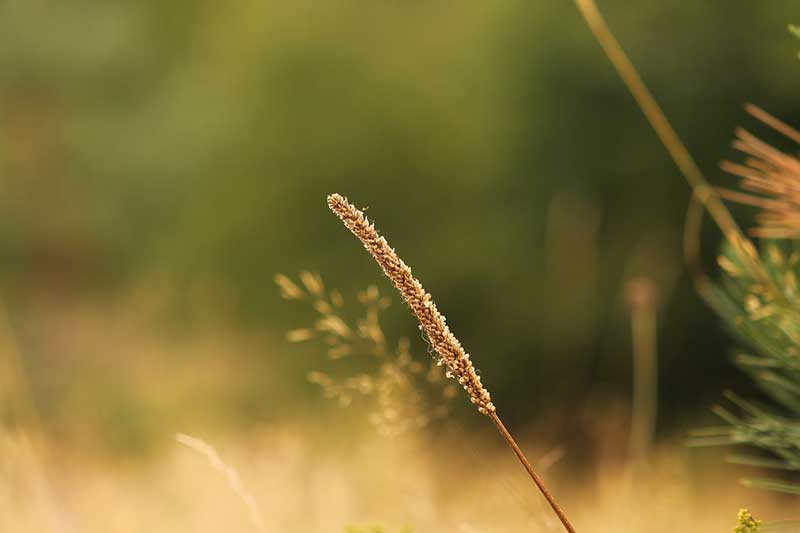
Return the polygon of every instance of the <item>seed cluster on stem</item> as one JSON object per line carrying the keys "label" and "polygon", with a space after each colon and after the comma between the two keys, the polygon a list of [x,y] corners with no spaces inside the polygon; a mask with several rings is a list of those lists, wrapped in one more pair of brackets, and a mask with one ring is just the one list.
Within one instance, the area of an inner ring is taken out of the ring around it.
{"label": "seed cluster on stem", "polygon": [[483,385],[468,354],[446,324],[446,318],[438,310],[430,295],[413,275],[411,270],[388,244],[385,238],[381,236],[363,213],[342,196],[338,194],[330,194],[327,199],[328,206],[342,221],[347,228],[359,239],[381,267],[405,300],[420,323],[420,327],[428,339],[439,358],[440,362],[446,366],[449,375],[459,382],[468,393],[473,404],[477,405],[480,412],[484,414],[493,413],[495,409],[489,393]]}
{"label": "seed cluster on stem", "polygon": [[534,470],[524,454],[498,416],[488,391],[484,387],[468,355],[446,324],[445,318],[437,309],[431,297],[413,275],[410,269],[377,231],[364,214],[340,194],[330,194],[327,199],[328,206],[361,242],[378,263],[405,300],[420,323],[420,327],[438,355],[439,359],[448,369],[448,376],[457,379],[467,392],[473,404],[477,405],[479,411],[491,419],[562,523],[567,533],[576,533],[563,511]]}

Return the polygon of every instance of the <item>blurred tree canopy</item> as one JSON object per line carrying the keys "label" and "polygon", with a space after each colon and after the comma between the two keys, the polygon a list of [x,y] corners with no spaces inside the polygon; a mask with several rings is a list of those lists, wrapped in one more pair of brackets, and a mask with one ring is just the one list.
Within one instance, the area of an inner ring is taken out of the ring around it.
{"label": "blurred tree canopy", "polygon": [[[726,339],[683,275],[679,241],[689,192],[570,2],[321,1],[158,1],[0,2],[0,285],[12,305],[34,290],[113,291],[155,273],[166,276],[179,294],[199,282],[233,288],[239,297],[229,311],[237,319],[280,335],[296,318],[279,299],[270,278],[277,271],[316,270],[345,293],[380,279],[378,270],[326,210],[325,195],[336,190],[364,207],[425,283],[486,376],[486,382],[500,403],[514,407],[518,417],[531,417],[549,395],[580,398],[599,386],[628,390],[630,347],[621,287],[628,274],[649,274],[667,290],[661,314],[662,394],[669,402],[667,416],[698,406],[698,397],[713,399],[736,375],[725,360]],[[799,124],[797,41],[785,28],[795,15],[793,2],[662,2],[637,5],[611,0],[600,3],[610,23],[703,168],[720,183],[717,161],[729,155],[733,127],[747,119],[740,106],[750,100],[790,123]],[[393,328],[414,332],[409,317],[395,307]],[[712,252],[718,236],[708,227],[703,241]]]}

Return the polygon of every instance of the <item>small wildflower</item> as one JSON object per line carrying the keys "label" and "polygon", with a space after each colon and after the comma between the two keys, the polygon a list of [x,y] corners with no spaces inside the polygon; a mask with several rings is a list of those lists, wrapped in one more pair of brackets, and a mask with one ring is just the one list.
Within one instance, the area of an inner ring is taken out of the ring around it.
{"label": "small wildflower", "polygon": [[754,518],[748,509],[743,508],[738,511],[738,525],[733,529],[734,533],[750,533],[757,532],[762,521]]}

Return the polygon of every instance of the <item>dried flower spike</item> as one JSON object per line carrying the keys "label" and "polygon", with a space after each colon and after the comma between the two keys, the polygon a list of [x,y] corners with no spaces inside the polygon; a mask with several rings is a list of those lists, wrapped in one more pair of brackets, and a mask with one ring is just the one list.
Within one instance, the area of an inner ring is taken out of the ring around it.
{"label": "dried flower spike", "polygon": [[369,222],[364,214],[340,194],[330,194],[327,199],[328,206],[342,221],[347,228],[362,242],[367,250],[375,259],[408,304],[442,363],[447,367],[448,375],[456,379],[468,393],[472,402],[477,405],[480,412],[489,416],[560,520],[567,532],[576,533],[563,511],[548,490],[498,416],[488,391],[484,387],[468,355],[446,325],[445,318],[437,309],[431,297],[413,275],[410,269]]}
{"label": "dried flower spike", "polygon": [[490,395],[483,385],[469,357],[458,340],[451,332],[445,321],[445,317],[439,312],[431,297],[413,275],[410,269],[369,222],[363,213],[338,194],[332,194],[327,198],[328,206],[343,222],[346,227],[362,242],[367,250],[375,259],[411,308],[433,348],[447,368],[449,373],[463,386],[480,412],[486,414],[495,411]]}

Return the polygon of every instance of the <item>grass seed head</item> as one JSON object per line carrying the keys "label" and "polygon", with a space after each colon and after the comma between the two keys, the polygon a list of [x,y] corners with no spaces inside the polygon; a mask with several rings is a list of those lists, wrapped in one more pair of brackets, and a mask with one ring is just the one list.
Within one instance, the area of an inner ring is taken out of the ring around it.
{"label": "grass seed head", "polygon": [[328,206],[342,221],[347,228],[356,236],[381,267],[409,306],[419,322],[422,330],[451,376],[461,384],[481,413],[486,414],[496,411],[489,393],[483,386],[469,356],[447,326],[445,317],[439,312],[430,294],[426,292],[421,284],[413,275],[411,270],[396,253],[368,220],[364,213],[351,204],[346,198],[338,194],[332,194],[327,197]]}

